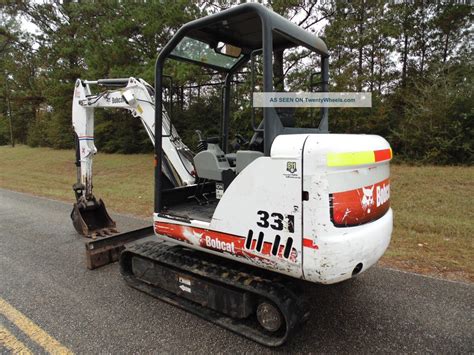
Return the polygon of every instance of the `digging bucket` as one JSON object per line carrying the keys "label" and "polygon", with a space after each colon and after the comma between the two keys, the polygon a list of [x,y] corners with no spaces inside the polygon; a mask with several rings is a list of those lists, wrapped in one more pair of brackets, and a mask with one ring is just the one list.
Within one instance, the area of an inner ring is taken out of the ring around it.
{"label": "digging bucket", "polygon": [[99,202],[95,201],[90,205],[85,206],[83,203],[74,203],[73,209],[71,213],[71,217],[74,226],[78,233],[84,236],[89,237],[103,236],[110,235],[117,232],[116,227],[116,223],[112,220],[107,211],[104,203],[101,198]]}

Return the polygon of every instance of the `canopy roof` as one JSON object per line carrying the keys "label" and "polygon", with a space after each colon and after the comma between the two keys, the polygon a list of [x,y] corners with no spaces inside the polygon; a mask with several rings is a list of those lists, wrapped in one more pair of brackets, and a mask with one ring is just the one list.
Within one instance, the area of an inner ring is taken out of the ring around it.
{"label": "canopy roof", "polygon": [[[174,57],[183,57],[184,41],[189,45],[189,38],[202,42],[210,49],[214,49],[220,41],[242,49],[242,55],[247,56],[254,50],[263,48],[265,30],[270,28],[272,35],[273,49],[284,49],[301,45],[327,58],[329,52],[324,42],[318,37],[304,30],[293,23],[260,4],[252,3],[247,3],[226,10],[216,14],[192,21],[181,27],[171,44],[164,49]],[[241,58],[238,58],[220,69],[230,70]],[[184,60],[199,61],[189,55],[184,55]],[[214,54],[207,53],[212,56],[211,61],[217,59]],[[216,56],[224,56],[217,53]],[[214,66],[209,62],[209,66]]]}

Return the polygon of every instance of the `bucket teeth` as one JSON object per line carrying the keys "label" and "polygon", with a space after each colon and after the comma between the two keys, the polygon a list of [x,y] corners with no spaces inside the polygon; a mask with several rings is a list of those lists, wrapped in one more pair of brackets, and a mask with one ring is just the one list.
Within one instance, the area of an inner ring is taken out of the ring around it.
{"label": "bucket teeth", "polygon": [[105,228],[97,230],[96,230],[87,235],[84,236],[89,237],[93,239],[97,239],[97,238],[110,236],[119,232],[118,231],[116,228]]}

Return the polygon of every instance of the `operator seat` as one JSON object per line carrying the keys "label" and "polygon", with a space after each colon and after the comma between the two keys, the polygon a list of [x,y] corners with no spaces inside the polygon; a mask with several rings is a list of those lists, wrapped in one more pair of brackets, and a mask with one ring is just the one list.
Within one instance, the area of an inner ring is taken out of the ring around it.
{"label": "operator seat", "polygon": [[[242,170],[256,159],[265,155],[263,153],[264,148],[263,144],[264,140],[263,132],[255,132],[249,144],[250,150],[238,150],[235,157],[236,159],[236,166],[235,170],[238,175]],[[295,111],[295,108],[292,107],[288,108],[276,108],[276,111],[284,127],[294,127],[295,123],[295,119],[294,115]],[[259,129],[263,128],[264,123],[262,119],[258,127]]]}
{"label": "operator seat", "polygon": [[264,156],[263,152],[258,151],[248,150],[240,150],[236,152],[236,166],[235,170],[237,174],[238,174],[257,158]]}
{"label": "operator seat", "polygon": [[[263,132],[255,132],[249,144],[250,150],[239,150],[234,154],[225,154],[218,145],[218,138],[215,137],[204,140],[200,137],[200,143],[205,141],[207,148],[194,156],[194,163],[198,177],[216,181],[224,181],[224,175],[238,174],[256,159],[263,156]],[[276,111],[284,127],[294,127],[295,123],[295,108],[291,107],[289,108],[276,108]],[[257,128],[263,128],[264,121],[262,120]],[[235,158],[235,168],[232,166]]]}
{"label": "operator seat", "polygon": [[220,148],[217,143],[207,143],[207,149],[200,152],[194,156],[194,163],[196,171],[198,177],[207,179],[215,181],[222,181],[224,171],[233,170],[229,164],[226,158],[224,152]]}
{"label": "operator seat", "polygon": [[[296,123],[295,114],[296,107],[286,107],[282,108],[277,108],[275,109],[279,117],[281,122],[284,127],[294,127]],[[263,152],[264,150],[264,135],[262,131],[256,131],[253,135],[250,141],[249,146],[251,150]],[[258,126],[258,129],[263,129],[264,123],[263,118]]]}

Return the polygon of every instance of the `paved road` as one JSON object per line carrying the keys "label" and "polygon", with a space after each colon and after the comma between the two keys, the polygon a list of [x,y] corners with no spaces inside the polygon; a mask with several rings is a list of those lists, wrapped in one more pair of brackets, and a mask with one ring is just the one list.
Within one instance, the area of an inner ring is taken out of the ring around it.
{"label": "paved road", "polygon": [[[474,353],[473,323],[474,285],[451,282],[376,267],[348,282],[331,286],[308,285],[312,300],[311,319],[298,334],[285,345],[277,349],[268,349],[128,287],[122,281],[116,263],[91,272],[85,268],[83,239],[76,234],[69,219],[70,205],[0,189],[0,354],[12,346],[2,329],[34,353],[44,351],[44,342],[55,340],[76,353],[131,353],[198,351],[207,353],[244,351],[255,352],[319,352],[332,353],[355,352],[405,352]],[[9,305],[49,335],[40,347],[32,331],[18,326],[14,318],[6,316],[1,302]],[[147,222],[124,216],[114,215],[122,230],[144,226]]]}

